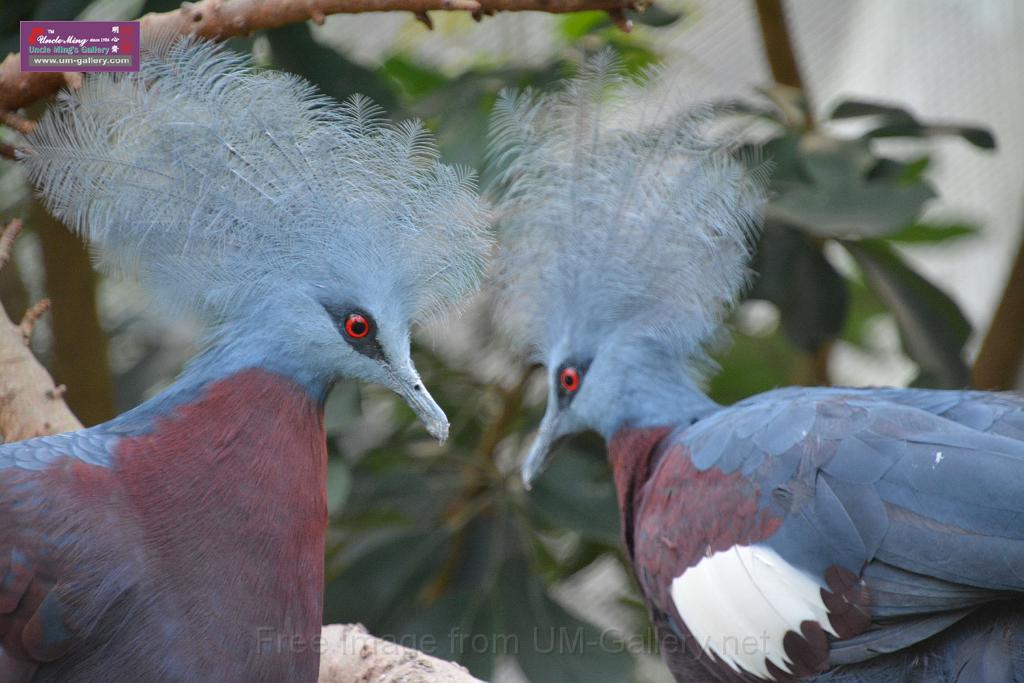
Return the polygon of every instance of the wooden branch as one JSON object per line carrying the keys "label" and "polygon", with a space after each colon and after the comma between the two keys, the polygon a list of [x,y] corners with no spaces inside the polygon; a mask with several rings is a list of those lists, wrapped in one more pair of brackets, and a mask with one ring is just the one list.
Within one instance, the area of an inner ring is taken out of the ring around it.
{"label": "wooden branch", "polygon": [[789,31],[782,0],[754,0],[767,57],[774,81],[780,84],[797,88],[803,90],[804,86],[798,66],[792,39]]}
{"label": "wooden branch", "polygon": [[35,122],[20,116],[12,112],[0,112],[0,123],[8,126],[23,134],[29,134],[35,127]]}
{"label": "wooden branch", "polygon": [[[617,24],[625,29],[628,23],[623,14],[624,9],[644,10],[652,0],[202,0],[196,3],[186,2],[177,10],[161,13],[150,13],[140,18],[144,34],[152,31],[199,35],[206,38],[219,40],[307,20],[322,23],[326,16],[334,14],[394,11],[410,11],[423,20],[427,11],[469,11],[477,18],[503,11],[535,11],[551,13],[566,13],[590,10],[603,10],[609,12]],[[19,109],[55,93],[68,82],[69,75],[65,73],[33,72],[21,73],[19,53],[10,53],[0,64],[0,120]],[[0,150],[4,155],[13,157],[12,150]]]}
{"label": "wooden branch", "polygon": [[331,625],[322,628],[322,650],[319,683],[351,683],[355,681],[371,683],[482,683],[459,665],[443,661],[408,648],[370,636],[361,625]]}
{"label": "wooden branch", "polygon": [[84,242],[46,209],[40,200],[34,198],[29,207],[28,221],[40,241],[46,292],[54,304],[51,320],[52,343],[49,367],[55,376],[70,389],[66,400],[70,409],[84,425],[89,426],[112,419],[116,414],[114,382],[109,360],[109,338],[101,323],[97,298],[99,278],[92,266],[92,259]]}
{"label": "wooden branch", "polygon": [[775,102],[777,106],[784,112],[789,123],[804,128],[814,127],[815,123],[814,111],[800,70],[794,42],[787,20],[783,0],[754,0],[766,57],[775,83],[799,91],[803,105],[802,109],[793,107],[792,103],[784,102]]}
{"label": "wooden branch", "polygon": [[23,340],[27,346],[30,342],[32,333],[38,320],[51,308],[51,300],[44,298],[26,310],[19,325]]}
{"label": "wooden branch", "polygon": [[0,156],[12,160],[18,160],[17,151],[14,146],[4,142],[0,142]]}
{"label": "wooden branch", "polygon": [[1024,356],[1024,240],[1022,240],[1000,301],[972,369],[972,383],[975,388],[985,390],[1008,390],[1016,388],[1017,379]]}
{"label": "wooden branch", "polygon": [[[0,433],[5,441],[16,441],[43,435],[81,429],[82,425],[68,408],[62,399],[63,389],[57,386],[47,371],[37,361],[27,343],[34,323],[49,304],[40,302],[28,310],[20,323],[15,324],[5,314],[0,316]],[[14,239],[21,230],[21,220],[12,220],[0,233],[0,268],[10,259]]]}

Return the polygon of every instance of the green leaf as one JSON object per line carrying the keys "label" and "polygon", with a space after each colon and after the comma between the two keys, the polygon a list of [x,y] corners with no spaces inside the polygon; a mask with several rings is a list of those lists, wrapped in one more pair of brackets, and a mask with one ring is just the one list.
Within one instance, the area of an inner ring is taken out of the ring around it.
{"label": "green leaf", "polygon": [[328,459],[327,476],[327,489],[328,511],[332,515],[343,507],[350,491],[352,478],[350,468],[339,458],[333,457]]}
{"label": "green leaf", "polygon": [[35,6],[35,10],[31,17],[36,20],[48,20],[52,21],[65,20],[73,20],[77,18],[87,6],[91,4],[92,0],[39,0]]}
{"label": "green leaf", "polygon": [[[512,654],[510,649],[512,644],[509,639],[501,637],[504,629],[498,620],[492,597],[488,596],[488,600],[482,603],[463,634],[449,632],[449,636],[456,660],[482,681],[489,681],[493,679],[496,658]],[[471,634],[471,638],[466,638],[465,634]]]}
{"label": "green leaf", "polygon": [[922,372],[934,386],[949,388],[963,388],[969,384],[969,371],[963,359],[963,347],[971,331],[969,323],[955,302],[941,290],[911,269],[886,243],[876,240],[843,243],[859,265],[867,283],[885,304],[895,317],[906,352],[920,367]]}
{"label": "green leaf", "polygon": [[838,104],[829,115],[830,119],[836,120],[841,119],[874,116],[882,117],[891,121],[916,121],[915,117],[906,110],[897,106],[859,100],[846,100]]}
{"label": "green leaf", "polygon": [[778,108],[789,125],[795,129],[802,131],[807,127],[810,120],[810,111],[808,102],[803,92],[798,88],[777,84],[765,87],[758,87],[754,89],[770,101]]}
{"label": "green leaf", "polygon": [[93,0],[4,0],[0,5],[0,55],[19,51],[20,29],[19,21],[36,20],[74,20]]}
{"label": "green leaf", "polygon": [[752,337],[738,332],[733,334],[732,344],[726,352],[715,357],[722,369],[710,380],[709,395],[717,402],[728,405],[758,393],[771,390],[787,384],[794,358],[793,346],[788,342],[780,329],[767,336]]}
{"label": "green leaf", "polygon": [[530,683],[620,683],[628,678],[634,666],[633,660],[619,639],[612,634],[604,632],[570,614],[560,605],[549,597],[544,586],[531,571],[523,556],[515,556],[507,560],[502,570],[497,591],[500,619],[506,625],[508,638],[516,644],[515,659]]}
{"label": "green leaf", "polygon": [[784,163],[782,170],[787,180],[774,183],[776,195],[769,205],[768,218],[828,237],[854,236],[869,237],[887,234],[906,226],[918,217],[925,202],[936,196],[929,183],[918,176],[924,168],[920,160],[907,164],[885,159],[875,160],[865,140],[841,140],[818,133],[809,133],[800,137],[793,149],[794,137],[780,138],[766,145],[766,151],[776,147]]}
{"label": "green leaf", "polygon": [[571,529],[586,538],[615,547],[619,539],[619,522],[617,498],[606,461],[597,454],[563,448],[554,455],[551,466],[529,494],[529,501],[532,510],[544,520],[557,528]]}
{"label": "green leaf", "polygon": [[929,183],[921,181],[903,185],[885,180],[875,180],[843,186],[803,186],[794,188],[769,203],[768,214],[770,218],[828,237],[858,236],[867,237],[886,235],[914,222],[920,214],[926,202],[936,196]]}
{"label": "green leaf", "polygon": [[904,164],[889,160],[875,160],[865,140],[844,140],[813,132],[796,138],[789,136],[771,141],[764,149],[781,157],[783,178],[773,181],[774,197],[769,205],[767,214],[770,219],[827,237],[857,236],[870,237],[891,233],[914,221],[920,213],[925,202],[936,195],[929,184],[918,176],[923,169],[920,161]]}
{"label": "green leaf", "polygon": [[639,74],[660,61],[659,56],[644,42],[629,34],[623,33],[619,28],[608,28],[605,34],[607,42],[616,52],[626,73],[632,75]]}
{"label": "green leaf", "polygon": [[930,156],[924,156],[905,162],[887,158],[879,158],[866,177],[869,181],[884,180],[889,180],[904,184],[910,184],[923,180],[924,172],[930,167],[931,161]]}
{"label": "green leaf", "polygon": [[[594,33],[611,29],[619,31],[618,27],[614,27],[607,12],[600,10],[592,10],[567,14],[559,20],[559,33],[568,43],[574,43],[585,37]],[[641,12],[627,10],[626,17],[635,24],[658,28],[666,27],[676,23],[683,17],[683,13],[671,12],[655,4]]]}
{"label": "green leaf", "polygon": [[389,539],[348,563],[328,581],[325,591],[325,623],[363,623],[373,632],[382,633],[395,630],[406,620],[425,585],[439,573],[450,551],[450,540],[445,531],[425,532],[421,529],[391,535]]}
{"label": "green leaf", "polygon": [[801,135],[793,133],[789,133],[773,138],[765,143],[754,158],[758,157],[771,164],[770,188],[773,194],[784,193],[794,188],[805,186],[809,179],[798,154],[798,149]]}
{"label": "green leaf", "polygon": [[995,149],[997,144],[994,135],[987,129],[976,127],[961,126],[957,129],[956,133],[974,146],[984,149]]}
{"label": "green leaf", "polygon": [[356,421],[362,414],[361,404],[362,394],[361,384],[355,382],[341,383],[332,390],[328,397],[324,408],[325,424],[325,430],[328,436],[334,436],[345,431],[355,425]]}
{"label": "green leaf", "polygon": [[[776,124],[785,125],[785,121],[781,112],[773,106],[758,104],[742,99],[723,99],[715,102],[715,108],[720,114],[725,115],[749,116],[771,122]],[[770,144],[773,140],[759,148],[763,152],[766,145]]]}
{"label": "green leaf", "polygon": [[865,133],[866,138],[958,136],[973,145],[982,149],[993,149],[997,146],[994,135],[986,129],[972,126],[946,125],[927,125],[914,121],[887,123]]}
{"label": "green leaf", "polygon": [[386,78],[391,80],[408,97],[415,100],[423,97],[435,91],[448,83],[449,79],[439,72],[427,68],[400,55],[396,55],[388,58],[381,66],[379,72]]}
{"label": "green leaf", "polygon": [[434,124],[441,153],[447,161],[466,164],[476,168],[484,168],[483,159],[489,125],[490,111],[499,91],[506,86],[522,87],[527,86],[543,88],[563,75],[563,64],[558,61],[533,69],[501,69],[469,71],[455,78],[418,101],[412,108],[415,114]]}
{"label": "green leaf", "polygon": [[811,132],[800,137],[797,151],[801,163],[815,184],[828,187],[844,187],[858,183],[875,162],[867,143],[862,140],[844,140],[819,133]]}
{"label": "green leaf", "polygon": [[373,71],[348,59],[334,50],[317,42],[313,37],[308,25],[304,23],[295,23],[268,30],[265,33],[270,43],[274,66],[302,76],[318,87],[321,92],[337,100],[342,100],[358,92],[370,98],[378,105],[389,111],[395,108],[395,97],[386,82]]}
{"label": "green leaf", "polygon": [[357,523],[368,513],[380,514],[385,511],[395,513],[395,519],[405,519],[410,524],[435,518],[461,489],[461,483],[455,470],[449,462],[447,467],[430,468],[428,463],[410,461],[408,454],[398,451],[393,444],[374,452],[358,464],[354,471],[354,479],[343,516],[337,524]]}
{"label": "green leaf", "polygon": [[895,233],[885,236],[888,241],[906,243],[935,243],[977,235],[979,230],[974,226],[960,223],[938,224],[919,222],[911,225]]}
{"label": "green leaf", "polygon": [[559,32],[566,41],[573,43],[596,30],[611,25],[607,13],[603,11],[592,10],[567,14],[559,19]]}
{"label": "green leaf", "polygon": [[32,11],[35,6],[35,0],[5,0],[0,3],[0,54],[4,55],[19,51],[20,31],[20,21],[32,19]]}
{"label": "green leaf", "polygon": [[403,628],[400,640],[429,655],[462,664],[475,676],[484,681],[492,678],[496,656],[510,654],[503,645],[505,640],[499,637],[502,628],[495,619],[494,608],[488,594],[478,590],[453,592],[441,597],[417,613]]}
{"label": "green leaf", "polygon": [[870,323],[880,316],[884,316],[889,314],[888,310],[875,293],[857,278],[850,278],[845,281],[850,295],[850,309],[841,335],[842,339],[850,343],[863,348],[869,348],[867,334]]}
{"label": "green leaf", "polygon": [[748,297],[769,300],[779,308],[785,334],[795,346],[807,352],[814,352],[823,344],[835,338],[843,328],[848,308],[848,297],[844,278],[836,272],[820,250],[806,235],[785,225],[768,222],[751,267],[759,274]]}
{"label": "green leaf", "polygon": [[667,10],[659,3],[655,3],[642,12],[630,10],[626,12],[627,17],[637,24],[658,28],[666,27],[674,24],[686,16],[686,12],[674,12]]}
{"label": "green leaf", "polygon": [[798,134],[790,133],[769,140],[761,149],[761,158],[772,163],[770,203],[767,214],[771,220],[827,237],[859,236],[870,237],[888,234],[916,221],[926,201],[936,196],[930,184],[920,176],[928,163],[924,158],[905,163],[887,159],[875,159],[865,140],[842,140],[819,133]]}
{"label": "green leaf", "polygon": [[143,14],[151,12],[166,12],[178,9],[181,7],[181,3],[176,0],[146,0],[142,13]]}
{"label": "green leaf", "polygon": [[994,149],[996,145],[995,139],[991,132],[982,127],[944,124],[925,124],[905,109],[896,106],[857,100],[850,100],[839,103],[832,111],[830,118],[837,119],[860,117],[876,117],[881,121],[880,125],[865,134],[865,138],[903,137],[959,136],[974,146],[984,149]]}

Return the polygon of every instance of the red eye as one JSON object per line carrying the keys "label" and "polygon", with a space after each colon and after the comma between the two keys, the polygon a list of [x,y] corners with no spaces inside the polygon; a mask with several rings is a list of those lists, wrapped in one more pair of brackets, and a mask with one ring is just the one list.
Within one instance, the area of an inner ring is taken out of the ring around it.
{"label": "red eye", "polygon": [[345,322],[345,330],[348,335],[355,339],[360,339],[364,338],[369,334],[370,328],[370,324],[366,317],[357,313],[352,313],[347,318]]}
{"label": "red eye", "polygon": [[560,374],[560,383],[563,389],[570,393],[576,391],[580,385],[580,379],[578,371],[572,367],[565,367]]}

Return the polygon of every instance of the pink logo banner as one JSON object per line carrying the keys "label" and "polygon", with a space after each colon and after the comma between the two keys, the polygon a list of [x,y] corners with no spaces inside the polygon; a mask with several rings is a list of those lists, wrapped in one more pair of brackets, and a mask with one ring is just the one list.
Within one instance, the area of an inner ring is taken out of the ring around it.
{"label": "pink logo banner", "polygon": [[80,21],[21,21],[20,26],[20,49],[21,71],[26,72],[117,72],[138,71],[140,63],[140,22]]}

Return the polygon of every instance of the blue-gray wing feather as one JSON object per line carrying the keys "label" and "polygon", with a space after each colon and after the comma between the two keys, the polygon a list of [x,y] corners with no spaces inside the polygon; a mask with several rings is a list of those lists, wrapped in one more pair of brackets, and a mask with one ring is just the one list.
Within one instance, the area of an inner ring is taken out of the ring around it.
{"label": "blue-gray wing feather", "polygon": [[829,567],[841,566],[862,577],[871,592],[871,634],[843,646],[842,661],[859,661],[880,650],[899,649],[935,634],[980,605],[1024,594],[1024,439],[1024,399],[1014,394],[897,390],[799,389],[771,391],[709,416],[681,433],[697,467],[744,473],[757,481],[761,506],[783,520],[777,531],[764,542],[789,562],[821,578]]}
{"label": "blue-gray wing feather", "polygon": [[92,465],[107,467],[111,465],[112,455],[118,436],[96,428],[41,437],[0,445],[0,471],[6,468],[17,468],[25,470],[43,470],[60,457],[71,457]]}

